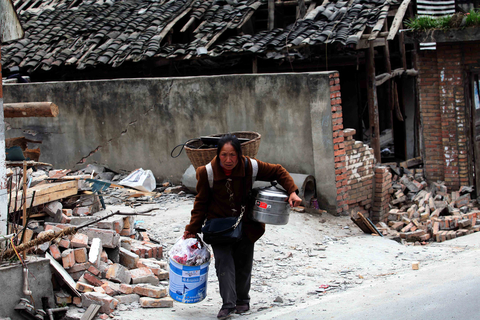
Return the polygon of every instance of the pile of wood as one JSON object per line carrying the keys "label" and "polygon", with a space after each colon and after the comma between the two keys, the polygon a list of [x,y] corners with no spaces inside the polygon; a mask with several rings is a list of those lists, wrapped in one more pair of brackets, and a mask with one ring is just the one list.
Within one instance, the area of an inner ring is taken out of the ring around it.
{"label": "pile of wood", "polygon": [[[386,221],[378,223],[376,227],[382,234],[403,239],[408,243],[425,244],[431,241],[439,242],[480,231],[480,213],[476,200],[470,199],[474,187],[464,186],[457,191],[448,191],[444,182],[439,182],[428,185],[423,176],[423,169],[414,169],[410,170],[400,167],[391,166],[393,175],[392,196]],[[477,224],[477,214],[479,219]]]}

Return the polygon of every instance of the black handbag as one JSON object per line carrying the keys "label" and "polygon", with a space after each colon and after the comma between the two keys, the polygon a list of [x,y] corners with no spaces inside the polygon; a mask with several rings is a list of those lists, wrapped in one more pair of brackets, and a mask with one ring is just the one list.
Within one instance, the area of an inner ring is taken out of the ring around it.
{"label": "black handbag", "polygon": [[[241,240],[242,236],[242,220],[245,210],[246,206],[245,191],[245,177],[243,181],[244,187],[243,198],[243,202],[240,216],[238,217],[214,218],[216,219],[207,220],[201,230],[203,235],[203,241],[209,244],[232,244],[237,242]],[[246,159],[245,164],[245,169],[247,169],[247,161]]]}
{"label": "black handbag", "polygon": [[202,227],[203,239],[207,244],[232,244],[237,242],[241,240],[242,234],[242,223],[241,219],[243,215],[241,214],[238,218],[236,217],[217,218],[206,221],[204,227]]}

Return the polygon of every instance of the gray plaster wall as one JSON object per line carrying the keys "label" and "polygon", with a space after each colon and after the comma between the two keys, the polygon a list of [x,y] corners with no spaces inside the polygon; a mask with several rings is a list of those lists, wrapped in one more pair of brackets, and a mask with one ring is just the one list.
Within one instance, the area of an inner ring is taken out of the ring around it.
{"label": "gray plaster wall", "polygon": [[[19,262],[14,265],[0,267],[0,280],[2,284],[2,290],[0,290],[0,318],[10,317],[13,320],[20,320],[25,319],[21,314],[14,310],[21,298],[27,298],[30,302],[30,297],[23,295],[23,267]],[[27,262],[29,273],[28,281],[29,289],[32,293],[36,308],[42,309],[42,297],[48,297],[50,307],[55,307],[53,288],[51,279],[52,275],[49,259],[43,258]]]}
{"label": "gray plaster wall", "polygon": [[185,153],[175,159],[169,156],[173,148],[191,138],[218,133],[241,131],[253,131],[261,133],[262,140],[257,158],[263,161],[282,164],[289,172],[314,175],[317,180],[317,190],[325,200],[324,206],[334,211],[336,197],[330,97],[329,72],[319,73],[266,74],[178,78],[123,79],[99,81],[56,82],[25,84],[10,84],[4,86],[4,103],[22,102],[51,101],[59,106],[60,113],[57,118],[27,118],[7,119],[7,138],[22,136],[43,141],[41,161],[52,163],[55,168],[79,169],[89,163],[98,163],[115,170],[133,170],[140,167],[152,170],[159,183],[166,180],[178,183],[190,163]]}

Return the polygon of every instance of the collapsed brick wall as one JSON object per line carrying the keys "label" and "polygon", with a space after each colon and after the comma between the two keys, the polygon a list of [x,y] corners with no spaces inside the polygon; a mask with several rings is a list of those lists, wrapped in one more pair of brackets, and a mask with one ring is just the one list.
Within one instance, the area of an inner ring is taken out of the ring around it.
{"label": "collapsed brick wall", "polygon": [[418,69],[419,105],[423,131],[425,176],[430,182],[444,181],[449,189],[458,189],[460,186],[470,184],[469,178],[473,175],[469,172],[468,159],[469,141],[468,134],[469,120],[468,122],[469,113],[466,107],[466,97],[465,86],[468,85],[467,71],[472,68],[480,66],[480,58],[478,54],[480,47],[480,42],[472,42],[470,43],[455,43],[451,44],[437,43],[436,51],[422,52],[417,55]]}
{"label": "collapsed brick wall", "polygon": [[374,156],[373,151],[369,146],[364,144],[360,141],[356,141],[352,138],[356,133],[355,129],[343,129],[343,124],[339,73],[330,74],[330,85],[332,116],[333,139],[335,162],[335,170],[337,194],[337,214],[349,214],[351,210],[360,211],[368,216],[369,209],[372,207],[373,198]]}

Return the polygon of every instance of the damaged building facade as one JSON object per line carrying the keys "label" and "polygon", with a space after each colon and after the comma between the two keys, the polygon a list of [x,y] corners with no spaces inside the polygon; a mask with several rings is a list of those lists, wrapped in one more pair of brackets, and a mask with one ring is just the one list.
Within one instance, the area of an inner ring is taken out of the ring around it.
{"label": "damaged building facade", "polygon": [[[179,181],[188,163],[187,158],[170,159],[170,150],[191,138],[221,132],[250,130],[262,133],[262,144],[258,155],[259,159],[284,164],[289,171],[315,175],[317,182],[317,196],[322,207],[335,214],[349,214],[353,209],[369,214],[373,221],[384,219],[392,191],[383,181],[388,173],[375,169],[375,164],[399,162],[414,158],[424,164],[422,173],[430,181],[442,180],[452,190],[473,182],[476,155],[467,156],[468,162],[446,159],[452,149],[444,139],[440,147],[437,138],[449,139],[467,149],[472,140],[469,134],[452,136],[444,132],[439,135],[430,131],[439,126],[438,116],[429,112],[426,102],[431,99],[426,75],[431,71],[428,55],[440,53],[420,52],[418,42],[404,41],[405,33],[404,19],[415,15],[421,6],[414,1],[243,1],[237,3],[198,1],[155,3],[52,1],[36,5],[21,0],[13,1],[26,32],[25,38],[2,47],[2,61],[6,76],[29,76],[33,84],[5,84],[7,102],[54,101],[62,111],[58,119],[36,120],[12,119],[7,135],[17,136],[32,133],[43,142],[42,149],[48,160],[63,167],[73,167],[79,163],[97,162],[114,168],[131,170],[138,166],[150,167],[159,180]],[[459,132],[459,122],[447,124]],[[272,97],[269,92],[278,92],[278,97]],[[63,152],[55,152],[60,144]],[[147,155],[139,160],[135,155]]]}

